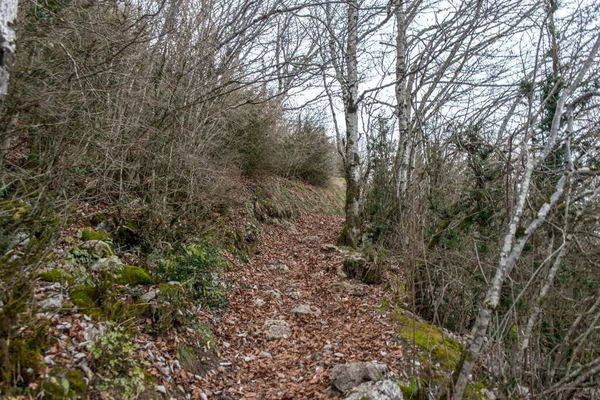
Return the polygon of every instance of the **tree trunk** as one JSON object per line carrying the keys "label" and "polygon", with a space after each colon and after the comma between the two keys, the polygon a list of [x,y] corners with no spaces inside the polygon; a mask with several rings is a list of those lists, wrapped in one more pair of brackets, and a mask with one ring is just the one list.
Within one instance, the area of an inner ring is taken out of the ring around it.
{"label": "tree trunk", "polygon": [[10,75],[16,59],[15,52],[15,27],[17,15],[18,0],[2,0],[0,3],[0,112],[2,111],[4,103],[8,90],[8,86]]}
{"label": "tree trunk", "polygon": [[409,115],[407,85],[406,62],[406,21],[403,0],[397,0],[395,12],[397,29],[396,42],[396,74],[395,93],[397,105],[396,114],[398,121],[398,135],[399,133],[398,147],[395,162],[395,174],[397,195],[399,202],[405,197],[408,184],[408,171],[410,163],[410,156],[411,152],[409,147],[410,143],[409,136]]}
{"label": "tree trunk", "polygon": [[359,6],[357,0],[353,0],[348,3],[348,35],[346,51],[346,62],[347,74],[343,96],[345,111],[346,135],[345,158],[346,198],[345,210],[346,218],[345,226],[340,239],[340,243],[356,248],[360,243],[360,236],[361,228],[359,211],[360,199],[360,159],[358,147],[358,78],[357,51]]}

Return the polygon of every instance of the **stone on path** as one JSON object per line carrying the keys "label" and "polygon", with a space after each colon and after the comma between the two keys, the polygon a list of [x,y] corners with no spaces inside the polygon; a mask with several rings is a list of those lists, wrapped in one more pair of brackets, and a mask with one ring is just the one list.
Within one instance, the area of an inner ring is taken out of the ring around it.
{"label": "stone on path", "polygon": [[64,298],[62,294],[57,293],[50,295],[39,303],[39,306],[42,311],[56,311],[62,308],[64,302]]}
{"label": "stone on path", "polygon": [[387,371],[387,366],[384,364],[379,364],[371,362],[360,362],[356,363],[341,364],[334,366],[331,371],[331,384],[332,388],[344,394],[359,385],[366,382],[373,382],[383,380]]}
{"label": "stone on path", "polygon": [[267,320],[264,325],[264,335],[267,340],[287,339],[292,336],[292,331],[289,325],[286,321],[282,320]]}
{"label": "stone on path", "polygon": [[320,309],[314,306],[306,305],[299,305],[297,306],[291,310],[292,313],[296,315],[314,315],[318,316],[322,315]]}
{"label": "stone on path", "polygon": [[369,382],[363,383],[351,390],[345,398],[345,400],[403,400],[403,395],[399,386],[391,380],[387,379],[374,382]]}

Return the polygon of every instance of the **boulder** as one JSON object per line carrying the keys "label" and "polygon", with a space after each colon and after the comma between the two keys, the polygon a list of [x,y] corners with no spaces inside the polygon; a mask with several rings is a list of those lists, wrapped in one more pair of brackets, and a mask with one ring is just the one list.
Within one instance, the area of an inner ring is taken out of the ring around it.
{"label": "boulder", "polygon": [[100,258],[104,258],[108,257],[113,256],[113,252],[111,246],[107,243],[101,240],[88,240],[80,245],[79,248],[85,250],[92,255]]}
{"label": "boulder", "polygon": [[345,398],[347,400],[403,400],[403,394],[399,386],[392,380],[387,379],[374,382],[369,382],[363,383],[351,390]]}
{"label": "boulder", "polygon": [[287,339],[291,337],[292,331],[289,325],[286,321],[282,320],[267,320],[264,325],[264,334],[266,339],[268,340]]}
{"label": "boulder", "polygon": [[123,262],[119,258],[115,256],[109,256],[111,257],[101,258],[94,263],[90,268],[93,272],[97,272],[110,271],[115,272],[124,266]]}
{"label": "boulder", "polygon": [[64,298],[62,294],[58,293],[53,293],[39,303],[39,306],[42,311],[56,311],[62,308],[64,302]]}
{"label": "boulder", "polygon": [[308,305],[299,305],[297,306],[291,310],[292,313],[296,315],[314,315],[319,316],[321,315],[321,311],[317,307]]}
{"label": "boulder", "polygon": [[338,365],[334,366],[331,371],[331,384],[332,388],[344,394],[361,384],[367,382],[374,382],[383,380],[387,372],[387,366],[384,364],[380,364],[372,362],[358,362]]}

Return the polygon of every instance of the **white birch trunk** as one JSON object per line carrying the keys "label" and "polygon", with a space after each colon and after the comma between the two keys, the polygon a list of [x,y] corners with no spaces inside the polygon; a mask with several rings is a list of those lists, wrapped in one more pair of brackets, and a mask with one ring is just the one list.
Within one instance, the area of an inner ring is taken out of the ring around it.
{"label": "white birch trunk", "polygon": [[0,113],[4,104],[5,98],[8,92],[8,86],[11,72],[16,59],[15,34],[15,29],[17,14],[18,0],[2,0],[0,3]]}
{"label": "white birch trunk", "polygon": [[346,220],[342,243],[354,247],[358,246],[360,239],[360,217],[359,213],[360,197],[360,160],[358,144],[358,64],[357,55],[359,4],[357,0],[350,0],[348,4],[348,36],[346,50],[346,63],[347,73],[343,98],[345,110],[346,136],[345,158],[346,192],[346,202],[345,206]]}
{"label": "white birch trunk", "polygon": [[397,198],[400,200],[405,197],[408,185],[408,171],[410,163],[410,156],[412,152],[410,146],[411,142],[409,139],[409,111],[408,104],[406,62],[406,19],[404,11],[404,0],[396,0],[396,5],[395,13],[397,29],[396,42],[396,74],[395,93],[397,105],[396,114],[398,121],[398,132],[399,136],[397,153],[395,163],[395,167]]}

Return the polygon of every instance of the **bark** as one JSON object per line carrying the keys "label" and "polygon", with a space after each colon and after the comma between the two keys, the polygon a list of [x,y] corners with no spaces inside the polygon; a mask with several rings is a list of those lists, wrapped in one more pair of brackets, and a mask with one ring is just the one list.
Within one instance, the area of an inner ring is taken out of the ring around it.
{"label": "bark", "polygon": [[411,150],[409,146],[411,142],[409,139],[409,113],[407,87],[406,54],[406,20],[403,0],[397,0],[395,12],[397,29],[396,42],[396,76],[395,93],[397,105],[396,114],[398,121],[398,133],[399,135],[398,148],[395,164],[396,184],[397,196],[399,200],[403,199],[406,195],[408,180],[408,170],[410,163],[410,158]]}
{"label": "bark", "polygon": [[360,197],[360,159],[358,145],[358,67],[357,62],[358,28],[359,6],[358,1],[353,0],[348,3],[348,35],[345,58],[347,73],[345,83],[341,81],[343,87],[343,99],[345,111],[346,135],[345,158],[346,197],[345,210],[346,218],[344,230],[341,239],[342,243],[349,246],[356,247],[360,244],[360,217],[359,213]]}
{"label": "bark", "polygon": [[9,79],[16,59],[15,46],[15,27],[17,15],[18,0],[2,0],[0,3],[0,112],[2,111],[4,103],[8,90]]}
{"label": "bark", "polygon": [[[566,101],[580,84],[583,78],[589,69],[600,47],[600,36],[598,36],[591,52],[573,82],[563,93],[558,100],[555,113],[547,143],[537,156],[528,155],[515,210],[504,239],[504,244],[500,256],[500,260],[493,281],[489,287],[471,333],[470,341],[463,353],[454,375],[453,399],[461,400],[463,395],[475,362],[479,357],[493,313],[499,303],[501,286],[516,264],[527,241],[545,220],[548,214],[562,195],[572,172],[565,173],[558,182],[549,202],[545,203],[538,212],[537,216],[527,227],[523,236],[516,240],[516,232],[521,220],[524,208],[529,195],[532,174],[537,166],[546,159],[555,146]],[[523,149],[527,154],[531,150]]]}

